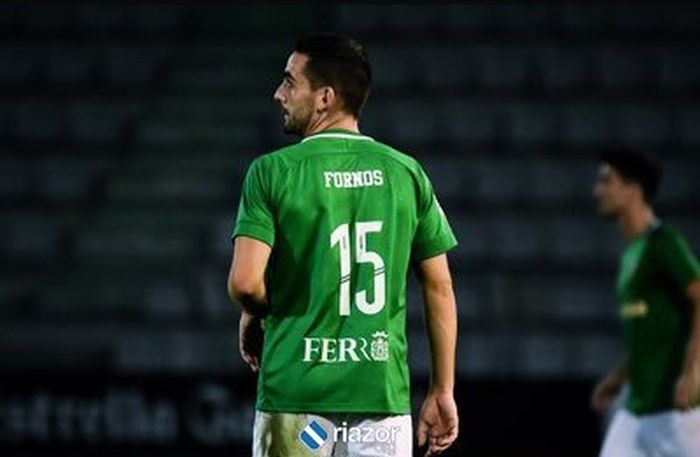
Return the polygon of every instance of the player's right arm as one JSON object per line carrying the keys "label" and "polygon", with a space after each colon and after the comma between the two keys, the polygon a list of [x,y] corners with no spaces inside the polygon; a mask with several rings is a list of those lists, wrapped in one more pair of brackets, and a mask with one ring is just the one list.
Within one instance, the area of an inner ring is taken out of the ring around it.
{"label": "player's right arm", "polygon": [[269,307],[265,282],[265,273],[275,238],[275,225],[269,188],[270,178],[268,169],[264,166],[260,159],[256,159],[248,169],[243,185],[233,237],[234,241],[234,248],[227,286],[229,296],[234,303],[239,303],[241,307],[241,316],[239,324],[239,350],[244,361],[255,371],[259,370],[263,339],[264,323],[262,319]]}
{"label": "player's right arm", "polygon": [[680,234],[673,230],[665,230],[658,239],[657,249],[659,264],[667,278],[671,279],[678,289],[685,294],[689,305],[690,333],[685,352],[685,358],[680,375],[676,383],[674,395],[674,405],[681,410],[687,410],[696,405],[700,394],[700,263],[685,239]]}
{"label": "player's right arm", "polygon": [[618,365],[599,381],[594,390],[591,400],[591,405],[593,409],[599,412],[603,412],[610,407],[620,393],[627,378],[628,366],[628,361],[626,359]]}
{"label": "player's right arm", "polygon": [[263,317],[269,308],[265,283],[265,273],[271,251],[270,246],[255,239],[244,236],[240,236],[235,238],[232,260],[227,286],[231,300],[239,303],[242,309],[239,324],[239,351],[243,359],[255,373],[259,370],[264,334],[264,324]]}
{"label": "player's right arm", "polygon": [[689,340],[687,344],[684,365],[680,376],[676,384],[674,396],[674,402],[676,407],[682,410],[688,410],[698,403],[700,399],[700,279],[696,279],[690,283],[687,289],[687,295],[692,307],[691,310],[691,322],[690,324],[691,332]]}
{"label": "player's right arm", "polygon": [[425,311],[425,319],[431,351],[432,367],[430,390],[422,406],[417,430],[419,446],[428,445],[427,455],[433,455],[447,449],[458,436],[458,413],[454,398],[454,382],[457,330],[457,316],[455,299],[446,253],[418,262],[417,275],[422,287]]}

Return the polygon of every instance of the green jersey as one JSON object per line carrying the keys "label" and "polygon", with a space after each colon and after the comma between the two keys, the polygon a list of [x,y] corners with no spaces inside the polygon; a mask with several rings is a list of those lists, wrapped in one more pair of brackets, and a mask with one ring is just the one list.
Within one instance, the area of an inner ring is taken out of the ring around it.
{"label": "green jersey", "polygon": [[622,256],[617,282],[617,291],[628,355],[628,376],[630,387],[630,395],[626,404],[627,409],[636,414],[645,414],[672,409],[675,384],[681,372],[691,329],[691,305],[685,294],[689,284],[700,276],[700,266],[683,238],[673,229],[665,225],[656,225],[627,246]]}
{"label": "green jersey", "polygon": [[322,413],[334,412],[400,414],[410,413],[410,400],[406,334],[406,281],[410,263],[446,252],[458,244],[435,196],[431,183],[417,161],[369,137],[340,130],[328,130],[306,138],[299,143],[259,157],[250,165],[244,183],[233,236],[252,237],[270,245],[272,252],[266,274],[266,284],[270,309],[265,322],[265,338],[258,382],[257,408],[264,411]]}

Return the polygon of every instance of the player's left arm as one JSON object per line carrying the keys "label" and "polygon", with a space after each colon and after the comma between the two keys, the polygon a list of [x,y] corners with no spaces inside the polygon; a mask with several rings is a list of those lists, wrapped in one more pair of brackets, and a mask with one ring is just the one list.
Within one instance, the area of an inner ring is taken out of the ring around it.
{"label": "player's left arm", "polygon": [[687,345],[685,359],[683,369],[680,377],[677,382],[675,394],[675,406],[682,410],[686,410],[692,407],[700,398],[700,279],[696,279],[689,284],[686,292],[689,300],[692,305],[691,314],[691,334]]}
{"label": "player's left arm", "polygon": [[245,313],[255,316],[264,317],[268,310],[268,303],[265,282],[265,274],[272,248],[267,244],[254,238],[245,236],[236,236],[234,243],[234,250],[227,285],[228,292],[232,301],[239,303]]}

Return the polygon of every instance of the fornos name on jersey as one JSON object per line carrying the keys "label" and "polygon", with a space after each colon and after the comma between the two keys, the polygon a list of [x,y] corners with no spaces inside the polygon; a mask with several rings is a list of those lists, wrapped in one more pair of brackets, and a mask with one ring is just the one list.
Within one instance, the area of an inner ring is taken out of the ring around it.
{"label": "fornos name on jersey", "polygon": [[311,362],[332,364],[339,363],[380,362],[387,362],[389,358],[389,347],[388,334],[383,331],[378,331],[372,334],[372,338],[361,337],[357,338],[349,337],[332,338],[320,337],[304,337],[303,342],[303,362]]}
{"label": "fornos name on jersey", "polygon": [[378,169],[373,170],[353,171],[323,171],[325,188],[354,188],[363,187],[384,186],[384,180],[383,171]]}

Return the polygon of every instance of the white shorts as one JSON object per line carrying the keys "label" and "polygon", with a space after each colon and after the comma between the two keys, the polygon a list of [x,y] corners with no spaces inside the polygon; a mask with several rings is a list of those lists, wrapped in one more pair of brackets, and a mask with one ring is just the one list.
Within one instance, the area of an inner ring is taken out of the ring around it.
{"label": "white shorts", "polygon": [[329,414],[321,416],[312,414],[275,413],[256,411],[253,436],[253,457],[411,457],[413,441],[411,415],[371,416],[353,414]]}
{"label": "white shorts", "polygon": [[615,415],[604,441],[600,457],[700,457],[700,407],[687,412],[673,411],[655,414],[636,416],[624,409],[620,409]]}

